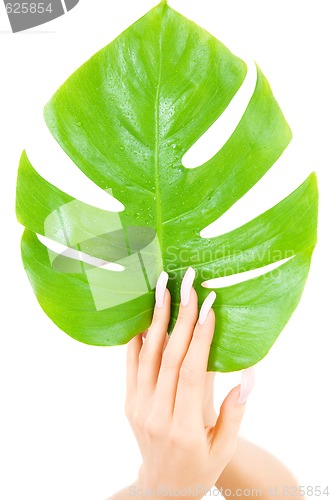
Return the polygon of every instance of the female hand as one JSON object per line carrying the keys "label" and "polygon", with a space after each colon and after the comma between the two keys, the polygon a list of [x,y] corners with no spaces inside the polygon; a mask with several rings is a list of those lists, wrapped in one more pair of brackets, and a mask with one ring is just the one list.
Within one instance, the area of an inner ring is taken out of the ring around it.
{"label": "female hand", "polygon": [[193,287],[195,272],[189,267],[184,277],[181,288],[181,303],[176,324],[169,341],[167,331],[170,314],[170,294],[166,287],[168,278],[166,273],[161,273],[156,290],[156,303],[152,323],[145,336],[139,335],[131,340],[128,347],[127,362],[127,378],[126,413],[138,442],[143,459],[138,480],[134,486],[136,495],[150,498],[166,495],[182,494],[200,498],[215,484],[221,473],[235,452],[238,433],[245,406],[249,388],[244,385],[242,392],[239,385],[230,392],[223,403],[214,426],[206,426],[204,421],[205,393],[206,382],[209,351],[214,332],[215,316],[211,308],[216,296],[214,292],[210,293],[201,308],[199,318],[197,295]]}

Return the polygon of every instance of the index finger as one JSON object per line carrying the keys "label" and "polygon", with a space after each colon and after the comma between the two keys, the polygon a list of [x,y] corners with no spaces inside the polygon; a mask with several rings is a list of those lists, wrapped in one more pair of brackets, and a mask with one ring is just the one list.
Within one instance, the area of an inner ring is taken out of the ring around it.
{"label": "index finger", "polygon": [[214,334],[215,320],[215,316],[214,312],[211,308],[216,298],[215,292],[211,292],[205,300],[201,308],[198,322],[195,327],[191,342],[186,355],[181,366],[180,371],[176,396],[173,418],[178,421],[184,422],[185,426],[203,423],[203,406],[205,383],[205,379],[211,342]]}

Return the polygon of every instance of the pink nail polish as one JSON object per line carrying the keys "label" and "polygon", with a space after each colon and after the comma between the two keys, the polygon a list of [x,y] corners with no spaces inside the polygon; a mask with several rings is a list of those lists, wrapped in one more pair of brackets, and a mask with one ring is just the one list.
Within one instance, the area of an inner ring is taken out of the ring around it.
{"label": "pink nail polish", "polygon": [[193,268],[189,267],[186,272],[182,281],[181,288],[181,305],[186,307],[189,302],[190,297],[190,293],[192,288],[195,277],[195,271]]}
{"label": "pink nail polish", "polygon": [[155,291],[156,299],[156,305],[159,309],[163,307],[165,292],[167,284],[169,277],[167,273],[163,271],[162,271],[158,279],[156,286],[156,293]]}
{"label": "pink nail polish", "polygon": [[238,404],[244,404],[247,400],[247,399],[251,392],[254,386],[255,378],[255,369],[254,367],[250,367],[250,368],[243,370],[242,375],[241,381],[240,394],[238,400]]}
{"label": "pink nail polish", "polygon": [[200,310],[198,322],[201,325],[203,325],[214,302],[216,298],[216,294],[213,290],[206,298],[203,303]]}

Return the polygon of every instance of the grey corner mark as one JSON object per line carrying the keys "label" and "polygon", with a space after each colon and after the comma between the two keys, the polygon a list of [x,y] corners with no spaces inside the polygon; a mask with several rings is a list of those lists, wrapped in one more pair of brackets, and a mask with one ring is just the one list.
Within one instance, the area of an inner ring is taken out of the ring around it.
{"label": "grey corner mark", "polygon": [[65,3],[67,10],[68,11],[75,7],[78,4],[79,0],[65,0]]}
{"label": "grey corner mark", "polygon": [[13,33],[23,31],[46,23],[64,14],[75,7],[79,2],[79,0],[59,0],[31,1],[22,0],[16,1],[3,0],[6,9]]}

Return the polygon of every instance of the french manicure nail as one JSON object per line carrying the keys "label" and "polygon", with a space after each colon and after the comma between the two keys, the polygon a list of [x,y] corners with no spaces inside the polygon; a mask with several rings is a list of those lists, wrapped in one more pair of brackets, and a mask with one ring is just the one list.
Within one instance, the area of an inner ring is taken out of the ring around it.
{"label": "french manicure nail", "polygon": [[195,270],[191,267],[189,267],[186,272],[182,281],[181,288],[181,302],[182,306],[186,306],[189,302],[190,297],[190,293],[192,288],[195,277]]}
{"label": "french manicure nail", "polygon": [[165,292],[167,284],[169,277],[167,273],[163,271],[162,271],[158,279],[156,286],[156,305],[159,309],[163,307]]}
{"label": "french manicure nail", "polygon": [[203,303],[200,310],[198,322],[201,325],[203,325],[214,302],[216,298],[216,294],[213,290],[206,298]]}
{"label": "french manicure nail", "polygon": [[250,368],[243,370],[242,374],[240,390],[240,394],[238,400],[238,404],[244,404],[247,400],[247,399],[251,392],[254,386],[255,378],[255,369],[254,367],[250,367]]}

